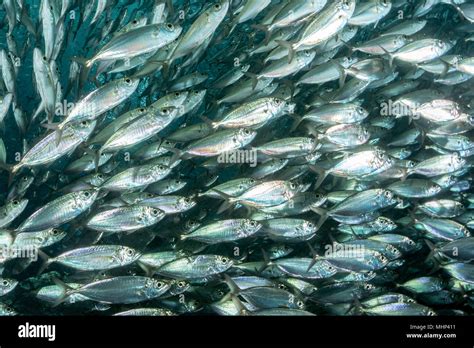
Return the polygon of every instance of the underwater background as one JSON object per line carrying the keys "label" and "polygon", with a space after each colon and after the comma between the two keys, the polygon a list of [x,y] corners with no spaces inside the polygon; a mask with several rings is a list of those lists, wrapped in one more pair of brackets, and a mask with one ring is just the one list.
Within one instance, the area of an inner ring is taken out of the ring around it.
{"label": "underwater background", "polygon": [[[472,315],[474,300],[472,157],[474,153],[472,101],[474,2],[462,0],[223,0],[219,1],[31,0],[4,0],[0,10],[0,170],[0,315]],[[20,250],[32,251],[32,255],[12,255]]]}

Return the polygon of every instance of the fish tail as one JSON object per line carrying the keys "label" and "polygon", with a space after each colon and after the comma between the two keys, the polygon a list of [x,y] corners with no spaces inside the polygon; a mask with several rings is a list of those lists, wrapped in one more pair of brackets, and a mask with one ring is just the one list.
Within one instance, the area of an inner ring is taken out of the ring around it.
{"label": "fish tail", "polygon": [[252,24],[251,27],[257,30],[259,30],[265,33],[265,37],[264,41],[265,45],[269,43],[271,34],[271,31],[268,26],[257,24]]}
{"label": "fish tail", "polygon": [[73,294],[78,292],[77,290],[72,288],[57,277],[53,277],[52,279],[55,284],[56,285],[61,288],[62,292],[61,296],[54,302],[53,307],[56,307],[65,301]]}
{"label": "fish tail", "polygon": [[244,72],[244,75],[251,79],[252,81],[252,88],[254,91],[256,87],[258,82],[258,75],[254,73],[248,72]]}
{"label": "fish tail", "polygon": [[309,167],[310,169],[318,174],[318,178],[314,186],[314,190],[315,189],[319,188],[329,173],[325,170],[321,168],[319,168],[313,165],[309,165]]}
{"label": "fish tail", "polygon": [[276,40],[277,43],[281,46],[288,49],[288,63],[290,63],[293,61],[295,54],[295,49],[293,43],[283,40]]}
{"label": "fish tail", "polygon": [[225,200],[225,201],[219,208],[217,212],[217,214],[220,214],[232,207],[237,201],[235,198],[225,193],[215,189],[212,189],[212,191],[216,192],[219,196]]}
{"label": "fish tail", "polygon": [[43,262],[39,269],[38,270],[37,275],[38,275],[42,274],[47,267],[52,263],[54,262],[54,259],[50,258],[46,253],[41,250],[38,249],[38,255],[41,259]]}

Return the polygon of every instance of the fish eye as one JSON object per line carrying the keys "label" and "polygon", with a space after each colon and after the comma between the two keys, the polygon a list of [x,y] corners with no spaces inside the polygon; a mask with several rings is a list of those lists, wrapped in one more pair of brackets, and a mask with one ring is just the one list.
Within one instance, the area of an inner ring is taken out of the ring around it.
{"label": "fish eye", "polygon": [[224,257],[221,259],[222,263],[227,263],[229,260],[225,257]]}
{"label": "fish eye", "polygon": [[312,228],[314,226],[313,223],[310,222],[306,225],[310,228]]}
{"label": "fish eye", "polygon": [[219,4],[215,4],[214,7],[215,10],[220,10],[221,9],[221,5]]}
{"label": "fish eye", "polygon": [[133,20],[132,23],[133,24],[135,25],[139,23],[138,22],[137,20]]}
{"label": "fish eye", "polygon": [[366,290],[369,290],[373,287],[369,284],[365,284],[364,287]]}
{"label": "fish eye", "polygon": [[294,183],[290,183],[290,188],[292,189],[296,189],[296,184]]}
{"label": "fish eye", "polygon": [[151,193],[147,193],[146,196],[148,198],[153,198],[154,195]]}
{"label": "fish eye", "polygon": [[130,80],[132,79],[129,78],[125,79],[126,84],[127,83],[130,83],[132,81]]}
{"label": "fish eye", "polygon": [[296,302],[296,305],[300,308],[302,308],[304,305],[304,303],[300,300]]}
{"label": "fish eye", "polygon": [[45,56],[42,57],[43,61],[47,61],[47,57]]}
{"label": "fish eye", "polygon": [[8,313],[12,313],[13,312],[13,308],[9,307],[6,307],[6,310]]}
{"label": "fish eye", "polygon": [[25,176],[21,179],[24,181],[28,181],[28,177],[26,176]]}
{"label": "fish eye", "polygon": [[53,235],[57,235],[61,232],[57,229],[53,229],[52,232]]}
{"label": "fish eye", "polygon": [[158,210],[157,209],[153,209],[152,212],[153,215],[158,215]]}
{"label": "fish eye", "polygon": [[11,203],[15,206],[19,205],[20,202],[17,200],[15,200]]}
{"label": "fish eye", "polygon": [[175,92],[175,95],[176,97],[180,97],[181,93],[179,92]]}
{"label": "fish eye", "polygon": [[131,249],[127,249],[126,253],[127,253],[128,256],[132,256],[133,254],[133,250]]}
{"label": "fish eye", "polygon": [[285,285],[280,283],[279,285],[278,283],[278,288],[281,289],[286,289],[286,286]]}
{"label": "fish eye", "polygon": [[145,108],[140,108],[139,111],[141,112],[145,112]]}
{"label": "fish eye", "polygon": [[437,314],[433,311],[428,311],[427,315],[430,316],[434,316]]}
{"label": "fish eye", "polygon": [[185,285],[185,282],[181,281],[179,281],[177,285],[179,285],[177,286],[182,288],[185,287],[186,283]]}
{"label": "fish eye", "polygon": [[164,108],[160,111],[164,114],[168,114],[169,113],[169,109],[165,108]]}
{"label": "fish eye", "polygon": [[244,132],[247,136],[248,135],[250,134],[250,131],[247,129],[245,129]]}
{"label": "fish eye", "polygon": [[87,191],[85,191],[84,194],[85,197],[89,197],[90,195],[91,194]]}
{"label": "fish eye", "polygon": [[188,197],[187,197],[184,199],[185,203],[190,203],[191,201],[192,200]]}
{"label": "fish eye", "polygon": [[384,191],[384,193],[385,197],[390,198],[391,196],[391,192],[389,191]]}
{"label": "fish eye", "polygon": [[82,121],[81,124],[83,126],[87,126],[88,122],[87,124],[87,121]]}
{"label": "fish eye", "polygon": [[102,179],[103,179],[103,175],[102,174],[99,174],[98,173],[97,178]]}
{"label": "fish eye", "polygon": [[249,224],[251,225],[249,226],[255,227],[256,226],[256,222],[255,221],[251,221]]}
{"label": "fish eye", "polygon": [[160,281],[156,283],[157,287],[161,288],[162,287],[164,286],[164,283]]}
{"label": "fish eye", "polygon": [[161,165],[157,168],[161,171],[162,171],[166,168],[165,167]]}
{"label": "fish eye", "polygon": [[168,22],[167,27],[169,30],[173,30],[174,29],[174,25],[170,23],[169,24]]}
{"label": "fish eye", "polygon": [[6,286],[10,285],[10,282],[8,280],[4,279],[2,282],[3,287],[4,286]]}

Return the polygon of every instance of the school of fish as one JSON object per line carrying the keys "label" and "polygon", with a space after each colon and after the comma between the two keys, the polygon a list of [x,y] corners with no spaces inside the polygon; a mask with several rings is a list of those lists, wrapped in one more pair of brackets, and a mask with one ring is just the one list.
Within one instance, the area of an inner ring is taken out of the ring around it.
{"label": "school of fish", "polygon": [[56,0],[2,0],[0,16],[0,315],[81,315],[156,316],[191,314],[204,315],[372,315],[395,316],[467,315],[474,314],[474,194],[472,189],[474,144],[474,1],[466,0]]}

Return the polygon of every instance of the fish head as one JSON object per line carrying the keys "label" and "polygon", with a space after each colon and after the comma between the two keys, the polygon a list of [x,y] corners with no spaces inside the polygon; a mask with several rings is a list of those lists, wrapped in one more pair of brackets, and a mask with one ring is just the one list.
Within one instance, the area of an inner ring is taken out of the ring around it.
{"label": "fish head", "polygon": [[435,195],[440,192],[442,188],[438,184],[434,183],[432,183],[428,189],[428,193],[431,195]]}
{"label": "fish head", "polygon": [[218,255],[218,256],[215,257],[215,264],[216,268],[219,272],[223,272],[230,268],[233,264],[233,260],[227,257]]}
{"label": "fish head", "polygon": [[96,173],[90,178],[89,183],[94,186],[97,187],[103,184],[103,183],[110,177],[102,173]]}
{"label": "fish head", "polygon": [[452,154],[450,162],[449,161],[448,166],[452,169],[456,170],[460,169],[466,165],[466,160],[462,157],[461,157],[459,153],[456,152]]}
{"label": "fish head", "polygon": [[149,298],[152,298],[164,293],[170,288],[170,283],[164,280],[160,279],[156,279],[148,278],[145,284],[145,290]]}
{"label": "fish head", "polygon": [[116,252],[116,256],[119,261],[122,265],[126,265],[138,259],[141,255],[141,253],[129,247],[125,246],[121,246]]}
{"label": "fish head", "polygon": [[7,203],[5,213],[8,215],[17,215],[25,209],[27,204],[28,204],[28,199],[13,199]]}
{"label": "fish head", "polygon": [[99,193],[99,189],[90,189],[88,190],[80,191],[75,193],[77,197],[76,197],[79,202],[81,202],[81,205],[88,206],[89,206],[96,200]]}
{"label": "fish head", "polygon": [[143,209],[143,217],[146,221],[151,222],[155,222],[160,220],[165,214],[163,211],[157,208],[146,206],[144,206]]}
{"label": "fish head", "polygon": [[353,11],[354,13],[355,5],[355,0],[341,0],[336,4],[336,8],[341,12],[342,12],[347,15],[352,15]]}
{"label": "fish head", "polygon": [[[166,23],[162,26],[165,30],[165,31],[171,34],[176,38],[180,35],[182,31],[182,27],[179,25],[170,23]],[[160,38],[161,36],[161,30],[160,25],[158,25],[156,31],[155,29],[152,33],[152,37],[155,38]]]}
{"label": "fish head", "polygon": [[121,94],[125,96],[127,96],[134,92],[137,87],[140,81],[138,78],[125,77],[118,81],[116,88],[116,90],[117,94]]}
{"label": "fish head", "polygon": [[191,284],[183,280],[173,280],[170,282],[170,286],[169,293],[173,295],[177,295],[181,294],[185,292],[191,288]]}
{"label": "fish head", "polygon": [[190,196],[188,197],[183,197],[179,199],[177,204],[178,206],[178,210],[181,211],[186,211],[190,209],[196,205],[197,204],[195,199],[193,199],[195,198]]}
{"label": "fish head", "polygon": [[220,1],[211,6],[211,13],[215,16],[221,16],[226,14],[228,10],[229,6],[229,0],[220,0]]}
{"label": "fish head", "polygon": [[42,244],[44,246],[53,244],[61,240],[67,235],[66,231],[55,228],[51,228],[46,231],[44,236],[44,240]]}
{"label": "fish head", "polygon": [[304,235],[311,234],[315,233],[317,231],[317,227],[316,226],[313,222],[304,220],[306,221],[302,222],[301,229]]}
{"label": "fish head", "polygon": [[248,219],[245,219],[242,223],[242,229],[244,233],[246,236],[251,235],[257,232],[262,226],[262,224],[257,221]]}
{"label": "fish head", "polygon": [[236,141],[243,146],[247,145],[248,144],[256,137],[257,133],[256,131],[245,128],[240,128],[242,129],[237,130],[234,136]]}
{"label": "fish head", "polygon": [[0,281],[0,295],[5,294],[11,291],[17,286],[18,282],[17,280],[5,278],[2,278]]}

